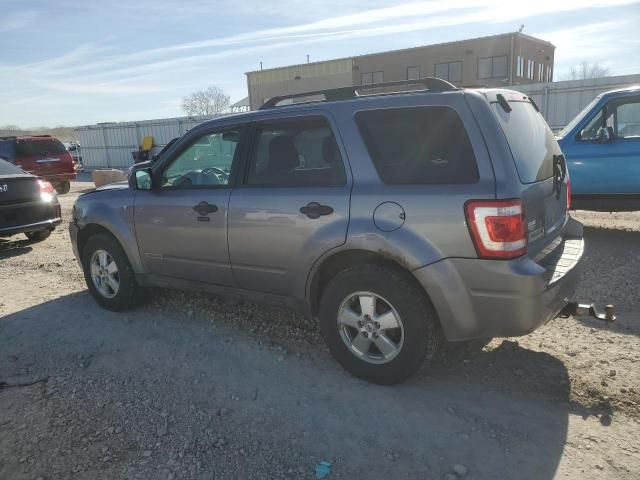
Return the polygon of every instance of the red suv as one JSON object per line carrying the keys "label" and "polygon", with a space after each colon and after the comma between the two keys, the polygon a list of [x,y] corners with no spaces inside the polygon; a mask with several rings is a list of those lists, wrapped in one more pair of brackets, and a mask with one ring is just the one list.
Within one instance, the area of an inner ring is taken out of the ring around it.
{"label": "red suv", "polygon": [[59,194],[69,193],[70,188],[70,181],[76,178],[73,160],[69,152],[59,140],[49,135],[35,135],[33,136],[20,136],[0,137],[0,158],[11,162],[29,173],[45,179],[51,183]]}

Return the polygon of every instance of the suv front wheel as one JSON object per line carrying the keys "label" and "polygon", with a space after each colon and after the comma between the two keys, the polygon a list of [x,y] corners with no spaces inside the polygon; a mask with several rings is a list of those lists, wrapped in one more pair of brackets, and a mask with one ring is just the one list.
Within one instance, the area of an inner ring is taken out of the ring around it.
{"label": "suv front wheel", "polygon": [[108,234],[101,233],[91,236],[87,241],[82,252],[82,263],[86,283],[91,294],[98,304],[109,310],[116,311],[123,311],[137,306],[141,298],[140,291],[132,268],[124,251],[116,239]]}
{"label": "suv front wheel", "polygon": [[321,332],[332,354],[341,365],[354,376],[379,384],[394,384],[408,379],[422,366],[425,360],[434,356],[440,343],[441,334],[434,309],[425,294],[402,272],[374,265],[361,265],[343,270],[331,280],[322,295],[319,312]]}

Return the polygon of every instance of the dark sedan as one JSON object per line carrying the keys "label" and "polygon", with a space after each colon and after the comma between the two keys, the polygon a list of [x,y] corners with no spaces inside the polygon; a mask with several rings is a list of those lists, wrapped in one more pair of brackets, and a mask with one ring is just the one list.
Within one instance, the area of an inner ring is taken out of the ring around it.
{"label": "dark sedan", "polygon": [[61,223],[61,211],[55,190],[49,182],[27,173],[18,167],[4,160],[0,160],[0,237],[5,237],[20,233],[24,233],[30,240],[37,241],[45,240],[56,226]]}

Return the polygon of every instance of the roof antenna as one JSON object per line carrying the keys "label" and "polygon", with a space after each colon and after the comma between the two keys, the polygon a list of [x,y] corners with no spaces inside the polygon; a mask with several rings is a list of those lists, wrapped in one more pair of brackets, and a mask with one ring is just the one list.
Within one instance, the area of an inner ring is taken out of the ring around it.
{"label": "roof antenna", "polygon": [[523,25],[522,23],[518,31],[520,33],[522,33],[525,27],[524,23]]}

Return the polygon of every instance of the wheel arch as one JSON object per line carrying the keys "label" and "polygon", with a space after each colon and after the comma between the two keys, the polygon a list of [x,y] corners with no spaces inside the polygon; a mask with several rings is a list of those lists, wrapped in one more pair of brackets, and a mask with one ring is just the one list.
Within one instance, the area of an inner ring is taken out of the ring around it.
{"label": "wheel arch", "polygon": [[306,295],[311,318],[317,317],[320,301],[324,289],[328,283],[336,274],[345,269],[358,265],[376,265],[391,269],[402,274],[413,284],[422,291],[431,304],[434,305],[428,293],[412,273],[410,269],[403,265],[396,259],[388,255],[378,252],[360,249],[350,249],[337,252],[321,260],[314,268],[307,283],[307,290]]}
{"label": "wheel arch", "polygon": [[100,234],[105,234],[113,238],[118,243],[125,253],[135,273],[136,272],[140,272],[142,267],[137,250],[137,244],[135,245],[136,251],[132,253],[127,243],[122,241],[114,231],[103,225],[98,223],[88,223],[78,230],[77,239],[77,244],[79,259],[83,258],[84,249],[88,240],[93,236]]}

